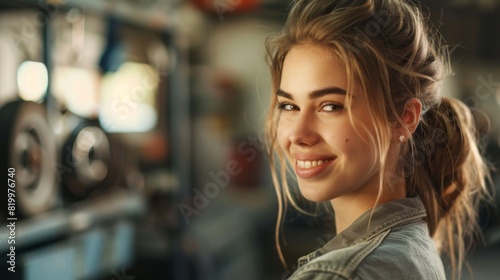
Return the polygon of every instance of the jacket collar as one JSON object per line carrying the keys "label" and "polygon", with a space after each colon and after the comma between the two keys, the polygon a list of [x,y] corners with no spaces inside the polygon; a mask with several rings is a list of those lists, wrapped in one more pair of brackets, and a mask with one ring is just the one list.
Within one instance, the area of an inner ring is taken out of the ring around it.
{"label": "jacket collar", "polygon": [[417,220],[423,219],[426,215],[425,207],[418,196],[410,198],[404,198],[391,201],[381,205],[377,206],[373,212],[369,209],[359,217],[347,228],[332,239],[321,248],[312,253],[300,258],[298,262],[299,267],[320,256],[329,252],[340,249],[352,246],[370,239],[384,231],[397,226]]}

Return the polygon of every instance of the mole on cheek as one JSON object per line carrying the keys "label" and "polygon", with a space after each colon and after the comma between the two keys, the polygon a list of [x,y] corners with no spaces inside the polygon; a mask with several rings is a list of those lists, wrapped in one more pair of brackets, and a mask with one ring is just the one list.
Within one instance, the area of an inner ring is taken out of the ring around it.
{"label": "mole on cheek", "polygon": [[346,138],[345,141],[346,143],[349,142],[349,139]]}

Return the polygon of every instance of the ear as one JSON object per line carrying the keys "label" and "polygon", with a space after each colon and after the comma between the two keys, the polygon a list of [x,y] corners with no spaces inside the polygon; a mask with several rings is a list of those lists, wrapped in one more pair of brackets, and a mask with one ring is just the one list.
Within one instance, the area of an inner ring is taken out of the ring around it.
{"label": "ear", "polygon": [[422,109],[422,105],[419,99],[415,98],[411,98],[406,102],[404,110],[401,116],[402,123],[397,123],[394,128],[393,135],[393,141],[399,142],[403,142],[410,138],[413,133],[416,129],[419,123]]}

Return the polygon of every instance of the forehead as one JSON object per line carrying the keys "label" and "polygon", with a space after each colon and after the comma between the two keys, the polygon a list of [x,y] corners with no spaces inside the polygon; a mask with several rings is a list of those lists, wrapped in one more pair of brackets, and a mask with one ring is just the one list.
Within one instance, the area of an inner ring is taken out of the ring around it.
{"label": "forehead", "polygon": [[347,77],[344,66],[341,61],[333,52],[333,51],[321,46],[307,44],[295,46],[290,50],[285,58],[282,71],[280,89],[293,94],[301,94],[311,92],[320,88],[335,87],[347,89]]}

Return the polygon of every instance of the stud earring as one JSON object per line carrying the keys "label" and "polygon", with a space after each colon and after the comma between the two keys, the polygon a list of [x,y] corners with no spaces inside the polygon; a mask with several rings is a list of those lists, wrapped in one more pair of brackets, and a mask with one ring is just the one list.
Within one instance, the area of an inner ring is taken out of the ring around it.
{"label": "stud earring", "polygon": [[399,141],[402,142],[404,141],[405,137],[406,136],[402,135],[399,137]]}

